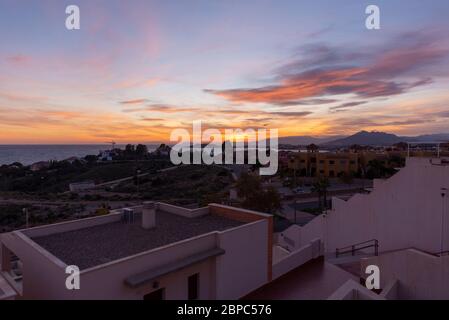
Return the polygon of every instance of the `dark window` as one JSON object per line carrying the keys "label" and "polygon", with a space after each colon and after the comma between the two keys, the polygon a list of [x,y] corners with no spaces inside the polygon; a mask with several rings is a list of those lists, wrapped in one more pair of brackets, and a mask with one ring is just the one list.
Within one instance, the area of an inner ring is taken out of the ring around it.
{"label": "dark window", "polygon": [[320,164],[324,164],[326,162],[324,160],[320,160]]}
{"label": "dark window", "polygon": [[145,295],[143,296],[144,300],[164,300],[164,296],[165,292],[164,288],[162,288]]}
{"label": "dark window", "polygon": [[352,160],[351,159],[350,164],[355,164],[355,162],[356,161]]}
{"label": "dark window", "polygon": [[335,163],[335,161],[333,160],[329,160],[329,164],[331,165],[334,165]]}
{"label": "dark window", "polygon": [[188,300],[196,300],[198,299],[199,287],[199,274],[195,274],[193,275],[188,277]]}
{"label": "dark window", "polygon": [[301,163],[305,163],[305,162],[304,158],[302,161],[301,159]]}

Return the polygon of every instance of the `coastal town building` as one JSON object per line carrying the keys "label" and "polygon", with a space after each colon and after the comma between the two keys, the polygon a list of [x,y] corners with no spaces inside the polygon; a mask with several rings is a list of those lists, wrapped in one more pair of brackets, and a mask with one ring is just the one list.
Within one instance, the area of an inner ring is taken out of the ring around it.
{"label": "coastal town building", "polygon": [[[333,299],[337,300],[360,299],[386,300],[393,299],[449,299],[449,198],[449,158],[407,158],[406,166],[387,180],[376,179],[370,193],[357,194],[348,199],[332,198],[332,208],[303,226],[293,225],[279,232],[273,232],[273,216],[257,212],[215,204],[200,209],[187,209],[162,203],[149,202],[137,207],[114,211],[107,215],[11,232],[1,235],[1,265],[0,288],[6,298],[27,299]],[[67,290],[66,283],[68,266],[77,266],[80,270],[80,290]],[[379,287],[372,290],[366,287],[367,269],[377,267],[380,273]]]}
{"label": "coastal town building", "polygon": [[95,182],[90,180],[86,181],[71,183],[69,185],[69,190],[72,192],[78,192],[87,190],[91,189],[95,187]]}
{"label": "coastal town building", "polygon": [[[161,203],[147,203],[142,207],[116,211],[108,215],[28,229],[1,235],[2,277],[15,291],[19,299],[237,299],[270,281],[273,277],[272,232],[272,216],[246,210],[212,204],[207,207],[191,210]],[[66,267],[76,265],[80,272],[80,290],[67,290],[66,285]]]}
{"label": "coastal town building", "polygon": [[51,162],[49,161],[40,161],[35,163],[34,163],[30,165],[30,170],[34,172],[49,168],[51,164]]}
{"label": "coastal town building", "polygon": [[336,177],[343,174],[356,173],[359,168],[359,155],[356,153],[344,152],[314,152],[309,151],[305,152],[299,152],[292,155],[288,163],[288,167],[297,171],[298,175],[305,176],[316,177],[314,176]]}
{"label": "coastal town building", "polygon": [[[303,227],[293,226],[282,232],[278,238],[278,243],[293,250],[300,247],[317,238],[323,241],[325,250],[324,259],[321,263],[314,262],[314,266],[303,266],[283,278],[281,283],[274,282],[251,297],[260,299],[271,298],[300,299],[310,297],[327,299],[449,299],[449,255],[445,254],[449,251],[449,158],[427,158],[418,157],[407,159],[406,166],[388,180],[374,180],[374,189],[368,194],[357,194],[346,201],[334,197],[332,207],[327,213],[317,217]],[[380,271],[380,295],[374,295],[362,285],[366,276],[366,266],[376,265]],[[329,290],[320,290],[321,284],[327,289],[343,269],[356,277],[348,279],[329,296]],[[285,289],[282,294],[278,294],[280,286]],[[335,266],[340,267],[337,272]]]}

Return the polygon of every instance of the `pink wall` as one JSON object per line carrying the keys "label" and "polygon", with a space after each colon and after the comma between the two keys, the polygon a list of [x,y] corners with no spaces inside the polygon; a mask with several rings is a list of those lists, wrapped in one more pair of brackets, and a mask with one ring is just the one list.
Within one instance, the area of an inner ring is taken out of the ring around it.
{"label": "pink wall", "polygon": [[380,276],[381,288],[385,288],[398,279],[397,295],[397,299],[449,299],[449,256],[438,257],[413,249],[408,249],[389,253],[376,257],[367,258],[361,260],[361,267],[363,271],[367,265],[377,265],[380,270]]}
{"label": "pink wall", "polygon": [[300,235],[303,244],[317,237],[321,237],[325,242],[326,252],[335,252],[335,249],[372,239],[379,239],[379,251],[385,251],[413,247],[432,252],[440,251],[441,218],[443,210],[443,200],[445,209],[444,234],[444,250],[449,250],[449,197],[441,198],[441,187],[449,188],[449,166],[438,166],[429,164],[429,159],[417,158],[410,158],[405,168],[388,180],[377,183],[373,191],[369,194],[358,194],[347,201],[333,198],[333,209],[325,216],[318,216],[308,224],[301,228]]}
{"label": "pink wall", "polygon": [[218,233],[218,246],[226,251],[225,255],[217,257],[217,299],[236,299],[240,298],[263,285],[267,282],[268,270],[267,262],[268,258],[267,245],[269,236],[267,232],[268,220],[264,219],[252,223],[222,232]]}

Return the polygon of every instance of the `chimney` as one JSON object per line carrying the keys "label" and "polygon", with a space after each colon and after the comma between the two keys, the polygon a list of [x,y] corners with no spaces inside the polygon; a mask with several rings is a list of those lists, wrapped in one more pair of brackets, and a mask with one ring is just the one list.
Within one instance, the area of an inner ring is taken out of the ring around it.
{"label": "chimney", "polygon": [[145,229],[150,229],[155,227],[156,225],[156,214],[157,206],[155,202],[144,202],[143,206],[142,215],[142,227]]}

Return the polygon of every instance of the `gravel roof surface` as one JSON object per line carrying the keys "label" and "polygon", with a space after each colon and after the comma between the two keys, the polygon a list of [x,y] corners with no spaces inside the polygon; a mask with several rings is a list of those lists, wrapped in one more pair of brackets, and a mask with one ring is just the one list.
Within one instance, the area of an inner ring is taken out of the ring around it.
{"label": "gravel roof surface", "polygon": [[141,228],[141,214],[136,214],[135,223],[127,224],[120,222],[115,222],[46,236],[31,238],[38,244],[57,257],[68,265],[76,265],[82,270],[152,249],[213,231],[221,231],[245,224],[244,223],[218,216],[209,215],[197,218],[187,218],[158,210],[156,216],[156,227],[149,230]]}

